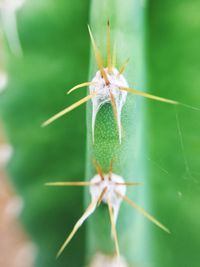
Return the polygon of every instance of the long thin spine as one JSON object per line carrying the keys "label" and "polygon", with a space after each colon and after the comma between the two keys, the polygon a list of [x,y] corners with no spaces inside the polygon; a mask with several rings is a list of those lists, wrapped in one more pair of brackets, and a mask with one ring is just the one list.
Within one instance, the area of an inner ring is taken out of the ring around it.
{"label": "long thin spine", "polygon": [[101,180],[104,180],[104,177],[103,172],[100,165],[94,160],[93,159],[93,163],[95,168],[97,172],[101,178]]}
{"label": "long thin spine", "polygon": [[61,255],[65,248],[69,243],[76,233],[81,226],[84,222],[94,211],[96,207],[97,201],[94,201],[90,203],[90,204],[84,213],[79,220],[78,220],[70,234],[66,240],[61,247],[56,256],[57,259],[60,255]]}
{"label": "long thin spine", "polygon": [[116,254],[118,258],[120,257],[119,246],[117,234],[116,227],[114,220],[114,217],[111,203],[109,199],[107,199],[107,201],[109,212],[110,220],[111,224],[112,234],[115,244]]}
{"label": "long thin spine", "polygon": [[168,233],[170,233],[169,229],[167,228],[151,215],[147,212],[141,207],[137,205],[137,204],[127,197],[128,196],[123,195],[117,191],[116,190],[117,195],[118,195],[126,202],[131,206],[136,209],[142,214],[149,220],[155,224],[156,225],[163,230]]}
{"label": "long thin spine", "polygon": [[108,85],[109,83],[109,81],[106,73],[103,66],[103,62],[102,57],[98,48],[97,47],[97,46],[92,33],[90,28],[88,24],[89,36],[90,34],[90,36],[93,48],[96,61],[97,64],[101,73],[101,74],[104,79],[106,84]]}
{"label": "long thin spine", "polygon": [[101,193],[97,203],[97,207],[98,206],[100,205],[102,201],[104,196],[106,193],[108,189],[106,186]]}
{"label": "long thin spine", "polygon": [[128,64],[129,60],[128,58],[124,63],[119,69],[119,70],[118,76],[120,76],[125,70]]}
{"label": "long thin spine", "polygon": [[119,141],[121,144],[122,133],[121,128],[121,124],[120,117],[118,113],[116,104],[114,96],[110,90],[110,95],[111,103],[113,111],[117,126],[118,130],[119,137]]}
{"label": "long thin spine", "polygon": [[71,111],[81,105],[93,98],[96,94],[97,93],[91,93],[91,94],[85,97],[68,107],[58,113],[46,121],[42,124],[42,127],[44,127],[50,124],[54,121]]}
{"label": "long thin spine", "polygon": [[86,83],[82,83],[75,86],[68,91],[67,90],[67,94],[69,94],[74,91],[80,88],[89,86],[94,84],[96,83],[90,82],[84,82]]}
{"label": "long thin spine", "polygon": [[122,90],[133,93],[134,94],[138,95],[151,99],[158,101],[167,103],[175,105],[179,104],[179,102],[172,100],[156,96],[143,92],[141,92],[137,90],[130,88],[122,88],[121,86],[120,90]]}
{"label": "long thin spine", "polygon": [[77,182],[49,182],[44,184],[47,186],[89,186],[96,185],[99,183],[95,183],[84,181],[79,181]]}
{"label": "long thin spine", "polygon": [[107,26],[107,58],[108,72],[111,73],[112,71],[112,64],[111,49],[111,44],[110,29],[110,23],[108,19]]}
{"label": "long thin spine", "polygon": [[138,186],[143,185],[143,183],[137,182],[117,182],[114,184],[119,185],[133,186]]}
{"label": "long thin spine", "polygon": [[130,92],[134,94],[148,98],[154,100],[167,103],[175,105],[179,105],[193,110],[200,111],[200,108],[189,105],[173,100],[161,97],[160,97],[150,94],[143,92],[137,90],[132,88],[128,88],[120,87],[120,90]]}

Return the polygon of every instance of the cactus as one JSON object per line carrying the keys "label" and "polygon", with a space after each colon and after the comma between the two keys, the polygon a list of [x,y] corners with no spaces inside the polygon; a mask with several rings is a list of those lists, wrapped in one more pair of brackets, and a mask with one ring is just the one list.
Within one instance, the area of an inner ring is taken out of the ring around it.
{"label": "cactus", "polygon": [[[127,61],[119,69],[115,63],[115,53],[112,57],[112,48],[110,22],[107,20],[107,39],[106,44],[107,51],[106,55],[107,59],[106,67],[101,53],[98,48],[90,27],[88,27],[95,58],[98,70],[90,82],[81,83],[70,89],[68,93],[72,92],[83,87],[89,86],[89,95],[61,111],[43,123],[43,127],[48,125],[72,110],[86,102],[88,102],[87,132],[88,130],[87,145],[88,150],[87,164],[90,169],[88,175],[86,172],[86,180],[91,177],[89,182],[61,182],[47,183],[51,186],[90,186],[91,202],[86,210],[77,222],[64,243],[58,252],[57,256],[60,256],[73,237],[88,217],[92,215],[101,202],[107,204],[110,218],[112,235],[115,244],[116,256],[116,263],[119,261],[124,262],[120,257],[120,252],[116,226],[119,211],[122,200],[123,200],[143,214],[147,218],[165,231],[169,233],[169,230],[157,220],[125,195],[127,186],[139,184],[136,182],[126,182],[124,177],[130,175],[130,170],[135,171],[134,167],[128,157],[133,153],[135,140],[133,124],[134,118],[137,118],[134,109],[135,99],[128,96],[128,92],[158,101],[164,102],[176,105],[180,103],[156,96],[130,88],[126,79],[123,75]],[[102,221],[102,218],[106,218],[105,207],[102,207],[98,214],[99,220],[96,218],[90,228],[92,231],[89,245],[92,249],[94,253],[91,253],[89,247],[89,254],[101,253],[107,253],[113,255],[111,243],[105,238],[108,224],[106,220]],[[125,255],[129,265],[133,265],[136,261],[136,257],[127,250],[127,244],[130,244],[131,234],[127,231],[127,227],[130,226],[130,220],[127,225],[123,224],[125,231],[119,231],[125,240],[123,246]],[[112,1],[104,5],[94,1],[92,8],[92,17],[96,10],[100,11],[104,16],[111,16],[106,11],[112,4],[116,14],[118,14],[117,6],[120,6],[120,1],[116,7]],[[133,2],[133,6],[127,5],[131,11],[135,7],[136,11],[140,11],[140,6]],[[117,30],[115,36],[116,41],[125,39],[126,35],[122,35],[118,36]],[[128,173],[123,162],[129,163],[129,171]],[[104,230],[101,236],[97,233],[102,226]],[[121,25],[124,19],[116,22],[116,26]],[[117,53],[120,61],[121,51]],[[103,36],[101,36],[100,40],[104,40]],[[106,265],[102,261],[101,265]],[[101,26],[104,22],[100,21]],[[131,37],[135,34],[129,34]],[[93,165],[90,162],[95,161]]]}
{"label": "cactus", "polygon": [[[13,182],[24,200],[25,204],[21,219],[38,250],[35,266],[70,266],[79,267],[85,264],[92,267],[103,266],[144,266],[152,261],[153,267],[161,266],[184,266],[185,262],[190,263],[193,257],[198,258],[195,253],[198,246],[192,245],[189,257],[177,254],[177,245],[173,243],[173,238],[153,226],[137,212],[122,204],[122,199],[135,208],[165,231],[170,230],[144,210],[150,211],[174,232],[179,233],[177,240],[180,246],[182,236],[194,243],[195,237],[195,226],[189,237],[186,233],[184,226],[177,230],[176,223],[185,213],[180,214],[176,221],[171,219],[177,207],[184,208],[189,202],[178,203],[183,193],[192,196],[194,192],[187,192],[186,188],[175,191],[182,183],[174,182],[168,172],[152,160],[154,153],[170,156],[164,160],[164,165],[169,172],[180,177],[180,170],[174,166],[183,164],[185,178],[194,182],[199,182],[188,161],[184,144],[181,114],[190,112],[198,119],[194,97],[199,96],[192,91],[189,93],[186,86],[182,91],[182,78],[176,85],[178,94],[162,85],[164,80],[166,85],[172,72],[169,59],[163,55],[162,48],[166,48],[162,40],[154,35],[158,29],[151,26],[156,19],[162,23],[164,19],[159,14],[160,6],[148,5],[151,11],[149,31],[151,34],[148,55],[159,54],[159,68],[167,63],[168,75],[164,76],[161,68],[158,80],[157,67],[151,58],[149,66],[151,87],[159,89],[151,94],[146,93],[146,68],[144,40],[145,24],[145,7],[142,1],[130,0],[126,1],[116,0],[91,1],[89,31],[94,52],[91,56],[89,80],[87,80],[89,41],[86,30],[88,5],[87,1],[74,3],[63,1],[58,4],[48,0],[41,2],[29,0],[17,15],[19,35],[17,46],[13,49],[14,55],[7,51],[7,65],[9,80],[6,92],[1,95],[1,112],[9,139],[14,148],[14,154],[8,166],[8,171]],[[85,181],[80,181],[84,175],[84,146],[85,130],[81,110],[83,106],[66,117],[45,128],[38,127],[45,120],[44,127],[87,101],[87,125],[86,170]],[[92,202],[73,228],[74,223],[83,209],[83,191],[79,188],[43,188],[44,183],[53,186],[90,186],[85,191],[85,206]],[[64,96],[64,88],[72,88],[69,93],[84,86],[89,87],[88,96],[84,95],[83,89],[77,91],[75,95]],[[88,217],[86,240],[82,230],[64,251],[74,235]],[[173,23],[173,7],[166,4],[167,15]],[[177,153],[171,154],[168,143],[169,137]],[[156,101],[145,101],[137,95],[167,103],[156,104]],[[173,27],[169,27],[165,32],[169,37],[173,37]],[[185,70],[185,65],[176,62],[177,66],[176,71]],[[52,114],[64,106],[68,107],[45,121]],[[177,44],[168,44],[170,51],[176,51]],[[115,81],[121,84],[119,89],[115,95]],[[60,249],[59,248],[70,229],[73,229]],[[192,148],[190,153],[198,159],[198,153]],[[130,188],[129,185],[137,185],[144,181],[144,186]],[[147,133],[149,133],[152,146],[148,144]],[[193,161],[193,167],[198,170],[197,162]],[[53,260],[57,250],[59,259]],[[104,87],[109,88],[109,94],[105,93]],[[148,163],[145,155],[151,155]],[[169,254],[165,258],[165,252],[168,248]],[[188,124],[188,120],[184,119],[184,126]],[[169,122],[164,125],[163,117]],[[170,201],[167,192],[175,202]],[[23,53],[15,53],[22,48]],[[167,174],[167,182],[162,182]],[[158,140],[159,135],[166,137]],[[160,191],[155,187],[159,183]],[[110,228],[113,235],[110,239]],[[158,42],[160,47],[154,47]],[[147,121],[152,122],[153,128]],[[130,57],[128,65],[126,59]],[[102,202],[107,205],[98,205]]]}

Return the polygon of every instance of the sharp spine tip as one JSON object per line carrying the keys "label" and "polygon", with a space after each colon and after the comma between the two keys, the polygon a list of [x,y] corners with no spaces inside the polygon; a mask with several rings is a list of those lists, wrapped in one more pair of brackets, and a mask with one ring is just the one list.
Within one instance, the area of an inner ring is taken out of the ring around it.
{"label": "sharp spine tip", "polygon": [[48,124],[45,122],[41,124],[42,129],[43,128],[47,126]]}

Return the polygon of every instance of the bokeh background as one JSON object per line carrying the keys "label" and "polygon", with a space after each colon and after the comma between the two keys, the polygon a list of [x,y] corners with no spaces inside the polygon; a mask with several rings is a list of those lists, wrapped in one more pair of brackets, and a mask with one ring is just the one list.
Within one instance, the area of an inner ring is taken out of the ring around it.
{"label": "bokeh background", "polygon": [[[1,0],[0,7],[0,139],[0,267],[50,267],[59,266],[82,267],[85,255],[85,227],[81,229],[63,255],[55,262],[55,255],[61,243],[83,210],[83,191],[78,188],[71,189],[61,188],[45,188],[44,182],[56,180],[79,180],[84,178],[86,132],[85,125],[85,107],[83,106],[46,128],[40,128],[41,123],[50,116],[84,96],[84,89],[71,96],[65,96],[66,89],[87,80],[89,67],[89,39],[86,25],[89,20],[90,0],[68,0],[30,0],[22,1]],[[153,238],[150,242],[151,261],[143,266],[160,267],[199,267],[200,259],[200,163],[200,111],[194,110],[180,106],[176,108],[164,104],[147,101],[146,126],[147,153],[144,157],[144,162],[148,166],[149,194],[153,213],[170,228],[172,234],[167,236],[156,228],[151,228]],[[149,0],[146,4],[141,1],[141,5],[145,5],[146,35],[145,41],[148,84],[147,90],[154,94],[176,100],[200,108],[200,34],[200,1],[196,0]]]}

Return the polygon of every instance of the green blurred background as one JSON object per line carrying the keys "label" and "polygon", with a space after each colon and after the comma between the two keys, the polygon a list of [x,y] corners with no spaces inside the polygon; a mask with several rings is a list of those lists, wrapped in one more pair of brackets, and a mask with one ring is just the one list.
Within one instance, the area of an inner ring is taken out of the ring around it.
{"label": "green blurred background", "polygon": [[[46,188],[42,185],[47,181],[64,180],[84,180],[86,131],[85,124],[85,105],[46,128],[40,128],[41,123],[50,116],[84,96],[84,89],[71,96],[64,95],[67,89],[88,79],[89,61],[89,39],[86,25],[89,20],[90,1],[67,0],[27,0],[16,13],[18,33],[24,55],[18,55],[10,50],[6,35],[12,28],[13,10],[1,6],[1,38],[0,71],[8,73],[8,82],[0,96],[0,106],[1,118],[8,139],[13,148],[13,154],[7,166],[7,175],[17,191],[23,197],[24,205],[20,218],[29,237],[37,247],[35,267],[58,266],[82,267],[85,256],[85,227],[82,228],[60,258],[55,262],[55,255],[61,243],[83,210],[83,190],[76,188]],[[148,167],[149,195],[153,214],[168,226],[172,233],[169,237],[156,228],[149,228],[151,235],[148,248],[143,249],[151,251],[151,258],[141,266],[161,267],[200,267],[200,166],[199,162],[200,148],[200,112],[182,107],[175,107],[147,100],[145,136],[148,148],[143,160]],[[145,46],[146,50],[148,85],[147,90],[153,94],[176,100],[200,108],[200,52],[200,0],[170,0],[166,1],[151,0],[145,4],[146,30]]]}

